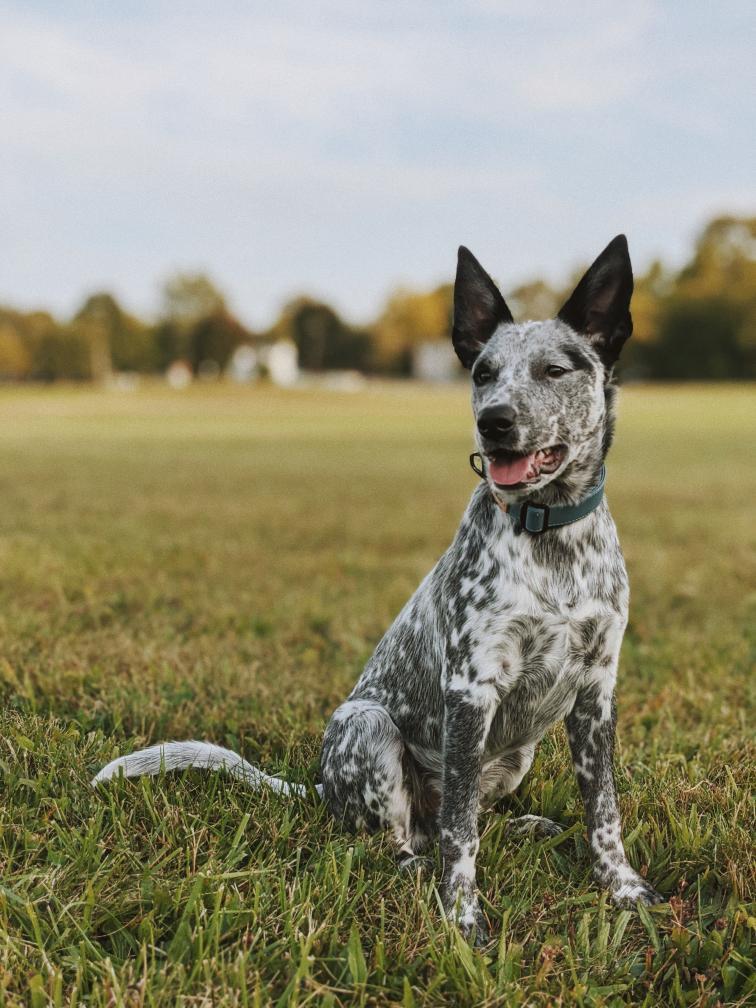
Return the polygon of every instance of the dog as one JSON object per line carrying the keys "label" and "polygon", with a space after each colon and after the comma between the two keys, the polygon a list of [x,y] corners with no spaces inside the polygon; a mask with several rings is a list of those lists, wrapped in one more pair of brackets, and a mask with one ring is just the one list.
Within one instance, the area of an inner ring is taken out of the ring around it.
{"label": "dog", "polygon": [[[603,494],[604,464],[614,433],[615,365],[633,326],[630,312],[633,278],[626,238],[620,234],[598,255],[554,320],[516,324],[497,286],[469,250],[460,246],[454,291],[453,346],[471,376],[476,448],[470,460],[481,478],[450,547],[420,585],[377,646],[352,691],[327,723],[322,746],[320,794],[335,818],[349,830],[393,831],[400,865],[412,864],[432,840],[439,838],[443,865],[440,891],[445,912],[466,937],[485,943],[487,934],[476,886],[479,809],[516,789],[532,764],[536,745],[550,727],[563,718],[584,808],[596,882],[621,906],[659,903],[663,898],[630,866],[623,847],[613,768],[616,713],[614,696],[619,653],[628,613],[628,581],[616,530]],[[253,788],[270,787],[288,796],[308,789],[267,775],[232,752],[204,742],[169,742],[111,761],[92,782],[189,767],[224,768]],[[560,827],[532,815],[514,822],[520,828],[557,832]]]}

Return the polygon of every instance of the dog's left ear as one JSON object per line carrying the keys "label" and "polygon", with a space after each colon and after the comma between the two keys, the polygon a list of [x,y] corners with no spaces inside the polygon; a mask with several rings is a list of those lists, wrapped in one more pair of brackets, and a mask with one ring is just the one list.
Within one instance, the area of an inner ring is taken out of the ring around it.
{"label": "dog's left ear", "polygon": [[629,308],[633,287],[633,277],[627,241],[625,235],[619,235],[612,240],[587,271],[557,316],[577,332],[587,335],[609,371],[616,362],[623,346],[632,333],[632,320]]}
{"label": "dog's left ear", "polygon": [[485,344],[500,324],[513,322],[513,318],[500,292],[488,274],[467,248],[459,246],[454,292],[453,345],[458,357],[466,368],[470,369]]}

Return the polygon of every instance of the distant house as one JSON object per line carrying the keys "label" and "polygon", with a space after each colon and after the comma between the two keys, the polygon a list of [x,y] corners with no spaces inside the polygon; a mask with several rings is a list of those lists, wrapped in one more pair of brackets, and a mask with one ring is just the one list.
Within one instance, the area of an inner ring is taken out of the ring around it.
{"label": "distant house", "polygon": [[293,341],[285,340],[280,340],[260,347],[259,352],[261,364],[267,371],[269,377],[273,383],[281,387],[290,387],[296,384],[299,376],[298,355],[297,348]]}
{"label": "distant house", "polygon": [[243,384],[248,383],[256,379],[258,375],[258,355],[256,349],[247,343],[236,346],[226,367],[227,376],[236,383]]}
{"label": "distant house", "polygon": [[180,390],[185,388],[190,385],[193,379],[193,372],[188,362],[181,360],[176,360],[170,364],[165,373],[165,377],[168,384],[171,388]]}
{"label": "distant house", "polygon": [[258,340],[255,344],[245,343],[238,346],[234,351],[227,366],[227,375],[234,381],[242,384],[252,382],[266,375],[278,387],[290,387],[296,384],[299,378],[298,356],[296,345],[288,340]]}
{"label": "distant house", "polygon": [[413,377],[423,381],[441,383],[454,381],[460,377],[460,363],[454,351],[451,339],[442,341],[428,341],[417,344],[413,349],[412,356],[412,373]]}

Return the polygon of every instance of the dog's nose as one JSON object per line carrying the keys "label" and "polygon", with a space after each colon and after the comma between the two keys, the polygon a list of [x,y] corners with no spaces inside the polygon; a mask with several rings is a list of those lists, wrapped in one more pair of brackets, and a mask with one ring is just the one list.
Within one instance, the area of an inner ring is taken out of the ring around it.
{"label": "dog's nose", "polygon": [[501,438],[510,433],[514,426],[517,414],[513,407],[506,405],[500,405],[486,410],[480,415],[477,421],[478,430],[483,437],[492,440]]}

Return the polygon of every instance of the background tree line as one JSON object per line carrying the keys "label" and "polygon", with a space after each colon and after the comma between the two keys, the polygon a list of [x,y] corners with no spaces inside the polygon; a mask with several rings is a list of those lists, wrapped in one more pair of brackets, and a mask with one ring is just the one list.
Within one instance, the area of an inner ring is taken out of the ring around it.
{"label": "background tree line", "polygon": [[[183,274],[165,283],[159,320],[150,324],[129,313],[107,291],[91,295],[71,320],[63,322],[43,311],[23,312],[0,306],[0,380],[105,380],[114,371],[161,373],[175,360],[185,360],[195,372],[207,361],[223,370],[237,345],[289,338],[298,348],[300,367],[314,371],[345,368],[386,375],[410,375],[414,348],[419,344],[449,338],[452,308],[452,284],[446,284],[427,292],[400,290],[392,294],[374,323],[361,327],[349,324],[330,305],[304,296],[287,303],[268,332],[250,332],[230,311],[222,294],[206,276]],[[700,234],[690,259],[680,271],[673,271],[657,260],[636,281],[633,309],[636,330],[622,362],[626,377],[669,379],[751,379],[756,377],[756,218],[727,217],[714,218]],[[583,271],[582,265],[559,289],[538,278],[506,294],[516,319],[553,317]]]}

